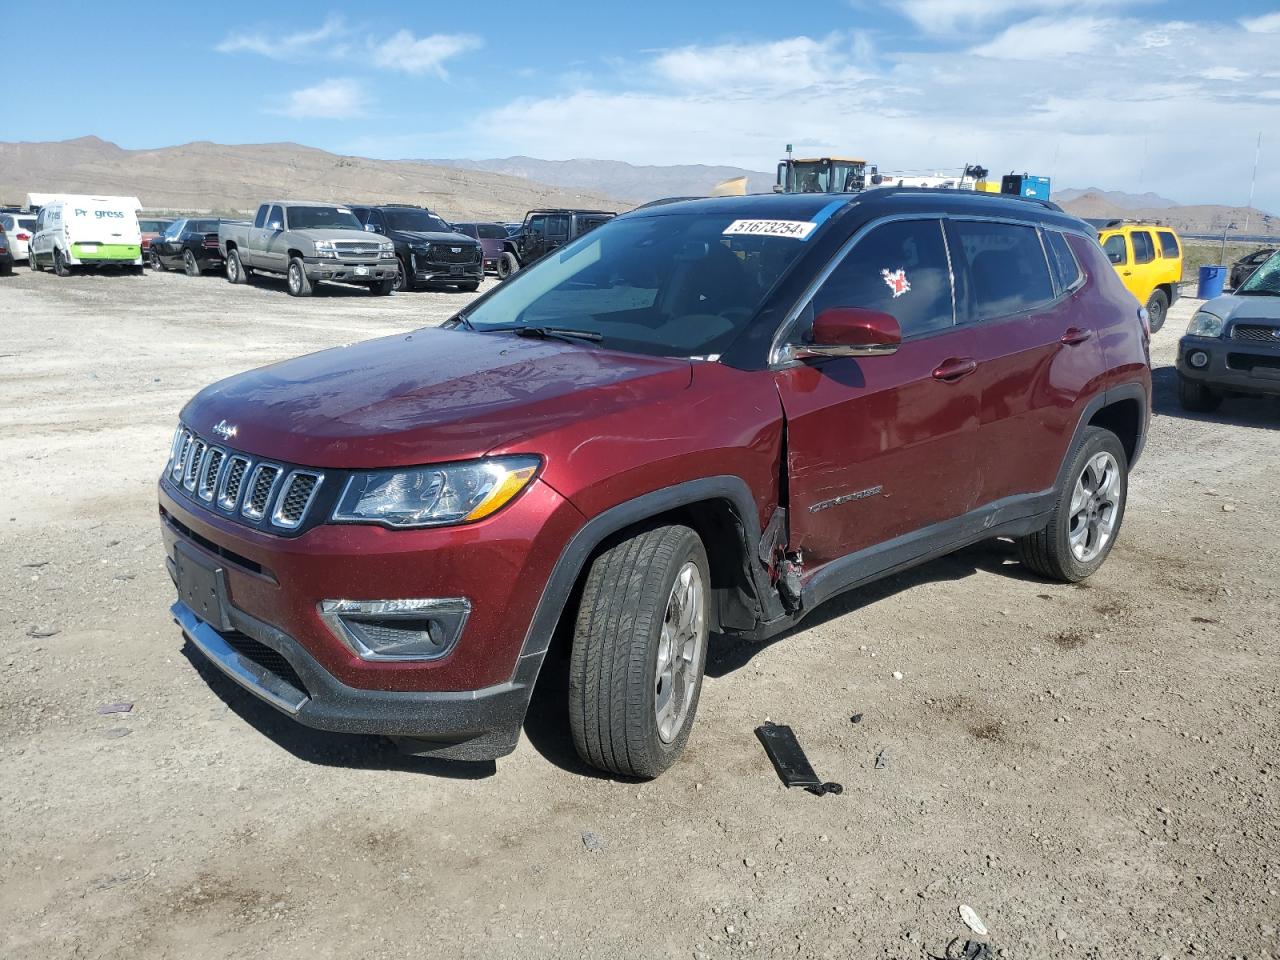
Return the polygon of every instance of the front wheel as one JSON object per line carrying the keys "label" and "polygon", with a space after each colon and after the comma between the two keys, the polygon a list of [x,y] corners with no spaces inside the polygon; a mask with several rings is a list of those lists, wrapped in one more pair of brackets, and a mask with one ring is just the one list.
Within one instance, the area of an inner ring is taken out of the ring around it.
{"label": "front wheel", "polygon": [[412,274],[409,272],[408,265],[404,257],[397,256],[399,268],[394,283],[396,291],[411,291],[415,289],[415,282]]}
{"label": "front wheel", "polygon": [[1044,528],[1020,539],[1018,545],[1021,562],[1044,577],[1065,582],[1078,582],[1093,574],[1104,562],[1114,544],[1122,523],[1127,496],[1128,459],[1123,446],[1116,435],[1105,429],[1093,426],[1086,428],[1083,440],[1076,449],[1048,523]]}
{"label": "front wheel", "polygon": [[161,272],[167,269],[157,252],[153,248],[149,253],[149,264],[151,269],[157,272]]}
{"label": "front wheel", "polygon": [[376,296],[386,296],[391,294],[398,286],[397,281],[397,277],[392,277],[380,281],[374,284],[370,287],[371,293]]}
{"label": "front wheel", "polygon": [[63,278],[71,276],[70,266],[67,264],[60,248],[55,247],[53,253],[53,267],[55,275]]}
{"label": "front wheel", "polygon": [[1153,335],[1163,327],[1167,314],[1169,303],[1168,297],[1163,290],[1154,290],[1151,295],[1146,305],[1149,321],[1150,330]]}
{"label": "front wheel", "polygon": [[183,260],[184,270],[187,276],[192,277],[197,277],[201,275],[201,270],[199,264],[191,250],[184,250],[183,255]]}
{"label": "front wheel", "polygon": [[290,260],[287,275],[287,284],[289,295],[296,297],[304,297],[311,296],[313,292],[313,287],[305,272],[303,260],[299,257],[295,257]]}
{"label": "front wheel", "polygon": [[697,533],[688,527],[672,525],[648,530],[616,544],[595,558],[586,577],[574,631],[569,684],[570,724],[576,749],[583,760],[603,770],[624,776],[654,778],[668,768],[685,748],[696,713],[706,659],[710,620],[709,569],[705,549]]}
{"label": "front wheel", "polygon": [[504,280],[519,270],[520,266],[519,262],[513,253],[506,251],[497,262],[496,271],[497,276],[500,280]]}
{"label": "front wheel", "polygon": [[228,252],[226,263],[226,275],[229,282],[233,284],[242,284],[247,283],[247,273],[243,265],[239,255],[238,250],[233,249]]}
{"label": "front wheel", "polygon": [[1222,395],[1214,391],[1202,383],[1187,378],[1179,374],[1178,379],[1178,398],[1180,406],[1186,411],[1200,413],[1211,413],[1217,410],[1221,404],[1223,399]]}

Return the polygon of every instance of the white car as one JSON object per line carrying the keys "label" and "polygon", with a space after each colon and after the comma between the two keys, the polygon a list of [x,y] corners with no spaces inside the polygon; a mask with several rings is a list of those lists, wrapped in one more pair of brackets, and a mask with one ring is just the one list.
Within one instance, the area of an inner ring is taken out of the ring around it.
{"label": "white car", "polygon": [[36,214],[10,213],[2,213],[0,217],[0,224],[8,238],[14,262],[26,262],[28,258],[29,243],[33,235],[36,218]]}

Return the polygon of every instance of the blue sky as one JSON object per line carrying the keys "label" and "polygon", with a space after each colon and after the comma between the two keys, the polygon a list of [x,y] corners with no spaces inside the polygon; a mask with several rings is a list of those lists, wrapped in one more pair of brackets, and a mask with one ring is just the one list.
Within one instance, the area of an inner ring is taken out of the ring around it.
{"label": "blue sky", "polygon": [[61,7],[5,2],[6,35],[38,39],[53,27],[54,42],[41,48],[64,68],[38,70],[40,96],[9,96],[0,108],[0,140],[49,140],[95,134],[131,149],[203,140],[232,143],[294,141],[338,152],[386,158],[531,155],[550,159],[596,157],[644,163],[707,162],[770,170],[787,141],[803,152],[859,153],[895,172],[953,170],[968,162],[1053,175],[1056,184],[1155,191],[1184,202],[1245,203],[1257,132],[1265,133],[1256,203],[1280,213],[1280,3],[1234,2],[1203,3],[1114,0],[834,0],[813,4],[649,0],[644,3],[565,2],[464,4],[390,2],[374,5],[219,3],[124,7],[74,2]]}

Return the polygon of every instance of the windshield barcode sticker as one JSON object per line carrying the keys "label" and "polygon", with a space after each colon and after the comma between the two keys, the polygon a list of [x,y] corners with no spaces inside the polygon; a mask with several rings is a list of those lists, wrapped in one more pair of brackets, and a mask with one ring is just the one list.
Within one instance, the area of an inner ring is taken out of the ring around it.
{"label": "windshield barcode sticker", "polygon": [[736,220],[723,231],[723,235],[772,236],[806,240],[818,224],[808,221],[776,220]]}

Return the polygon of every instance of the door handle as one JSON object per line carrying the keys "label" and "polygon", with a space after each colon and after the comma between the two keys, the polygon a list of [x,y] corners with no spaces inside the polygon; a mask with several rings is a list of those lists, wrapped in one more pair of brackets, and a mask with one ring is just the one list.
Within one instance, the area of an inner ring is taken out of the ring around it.
{"label": "door handle", "polygon": [[1126,270],[1121,273],[1125,276],[1130,276],[1132,275],[1132,271],[1130,271]]}
{"label": "door handle", "polygon": [[1070,327],[1064,332],[1060,338],[1061,343],[1067,345],[1078,345],[1088,340],[1092,335],[1092,330],[1074,327]]}
{"label": "door handle", "polygon": [[974,372],[977,368],[977,362],[972,358],[951,358],[942,362],[932,373],[934,379],[945,382],[955,382]]}

